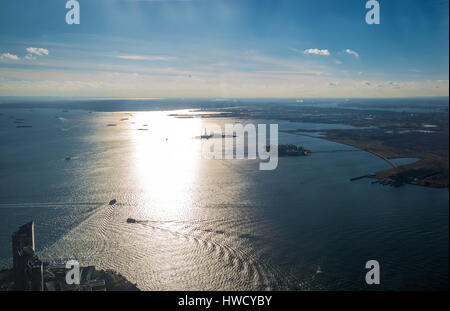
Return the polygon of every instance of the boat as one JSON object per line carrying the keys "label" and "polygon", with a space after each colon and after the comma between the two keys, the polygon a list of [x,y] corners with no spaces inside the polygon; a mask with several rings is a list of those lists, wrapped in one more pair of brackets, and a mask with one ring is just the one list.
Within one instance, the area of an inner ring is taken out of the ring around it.
{"label": "boat", "polygon": [[136,223],[136,220],[132,218],[128,218],[127,221],[127,223]]}
{"label": "boat", "polygon": [[114,199],[110,201],[109,204],[109,205],[113,205],[116,204],[117,200],[115,199]]}

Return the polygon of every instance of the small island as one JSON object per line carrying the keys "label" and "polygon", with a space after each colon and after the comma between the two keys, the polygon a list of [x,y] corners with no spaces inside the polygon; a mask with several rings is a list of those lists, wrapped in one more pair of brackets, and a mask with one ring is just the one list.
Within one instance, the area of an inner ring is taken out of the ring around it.
{"label": "small island", "polygon": [[[297,146],[293,144],[281,144],[283,145],[278,145],[278,156],[281,157],[291,157],[306,156],[310,156],[312,152],[308,150],[301,146]],[[266,146],[266,151],[270,153],[270,150],[271,146]]]}

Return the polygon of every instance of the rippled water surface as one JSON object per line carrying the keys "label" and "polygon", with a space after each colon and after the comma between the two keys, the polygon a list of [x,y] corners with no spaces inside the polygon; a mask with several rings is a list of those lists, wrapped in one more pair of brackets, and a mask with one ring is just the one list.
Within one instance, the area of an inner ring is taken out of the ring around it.
{"label": "rippled water surface", "polygon": [[[354,148],[312,137],[280,133],[280,142],[300,144],[314,152],[311,157],[281,158],[276,171],[259,171],[257,160],[204,160],[200,156],[204,141],[195,138],[214,123],[221,125],[232,120],[223,119],[177,118],[168,116],[169,112],[96,112],[50,109],[1,109],[0,121],[0,266],[10,266],[10,235],[20,225],[29,220],[35,220],[38,256],[54,263],[77,258],[82,264],[115,269],[144,290],[274,290],[283,289],[306,290],[365,289],[365,262],[374,258],[380,262],[382,274],[381,289],[441,289],[448,288],[448,189],[432,189],[409,186],[394,188],[371,184],[369,180],[350,182],[350,178],[390,167],[379,158]],[[302,128],[320,130],[321,126],[280,122],[280,129]],[[134,224],[126,223],[128,216],[139,221]],[[18,124],[32,125],[32,128],[16,128]],[[119,203],[111,207],[107,204],[113,198]]]}

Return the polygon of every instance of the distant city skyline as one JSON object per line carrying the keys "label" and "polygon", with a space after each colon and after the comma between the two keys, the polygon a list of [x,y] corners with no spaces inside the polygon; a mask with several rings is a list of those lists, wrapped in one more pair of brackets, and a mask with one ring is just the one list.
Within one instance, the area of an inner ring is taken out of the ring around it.
{"label": "distant city skyline", "polygon": [[368,25],[365,21],[365,0],[332,1],[242,0],[79,0],[81,11],[81,25],[67,25],[65,21],[65,1],[60,0],[1,1],[0,9],[0,96],[187,97],[287,97],[291,98],[330,97],[394,97],[449,96],[449,31],[448,0],[411,0],[381,1],[381,25]]}

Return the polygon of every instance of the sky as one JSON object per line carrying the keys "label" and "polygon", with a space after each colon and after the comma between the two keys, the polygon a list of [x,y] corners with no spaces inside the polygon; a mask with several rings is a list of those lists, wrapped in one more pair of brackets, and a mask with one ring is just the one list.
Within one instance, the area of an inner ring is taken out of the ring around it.
{"label": "sky", "polygon": [[227,98],[288,97],[292,98],[329,97],[394,97],[449,96],[449,11],[448,0],[380,0],[380,25],[366,23],[366,0],[80,0],[80,25],[66,24],[66,0],[1,0],[0,5],[0,96],[170,97],[200,97]]}

